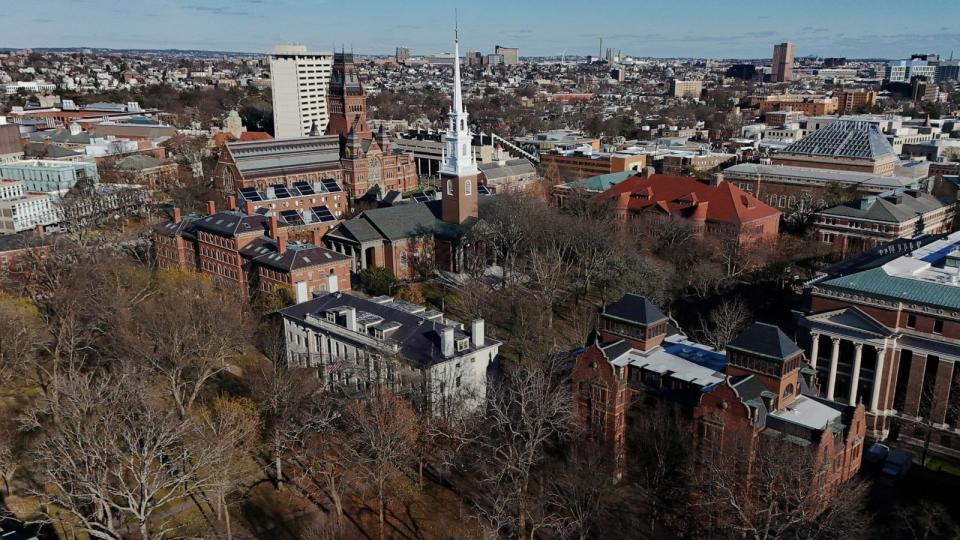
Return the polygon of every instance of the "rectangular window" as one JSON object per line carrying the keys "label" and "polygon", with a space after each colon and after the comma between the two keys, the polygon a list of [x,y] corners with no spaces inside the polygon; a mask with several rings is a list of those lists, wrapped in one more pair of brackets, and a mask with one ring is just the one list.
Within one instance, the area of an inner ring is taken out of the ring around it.
{"label": "rectangular window", "polygon": [[908,314],[907,320],[906,324],[907,328],[912,328],[910,329],[916,328],[916,316],[912,314]]}
{"label": "rectangular window", "polygon": [[942,334],[943,332],[943,328],[944,324],[943,320],[936,320],[935,319],[933,332],[936,334]]}

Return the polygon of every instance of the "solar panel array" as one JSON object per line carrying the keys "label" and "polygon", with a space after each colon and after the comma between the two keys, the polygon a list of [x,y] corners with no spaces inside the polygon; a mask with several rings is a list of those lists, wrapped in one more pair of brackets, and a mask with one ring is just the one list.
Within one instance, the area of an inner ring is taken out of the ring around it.
{"label": "solar panel array", "polygon": [[867,122],[849,121],[837,121],[786,147],[783,151],[787,153],[797,153],[858,158],[870,158],[893,152],[884,137],[876,126]]}
{"label": "solar panel array", "polygon": [[326,191],[333,193],[336,192],[341,192],[342,190],[333,178],[322,179],[322,183]]}
{"label": "solar panel array", "polygon": [[277,184],[271,187],[273,187],[276,198],[287,198],[291,197],[291,195],[287,188],[282,184]]}
{"label": "solar panel array", "polygon": [[315,194],[313,187],[308,183],[303,181],[299,181],[294,183],[294,187],[303,195],[311,195]]}
{"label": "solar panel array", "polygon": [[251,187],[241,188],[240,192],[244,199],[250,201],[254,202],[263,200],[260,194],[256,189]]}
{"label": "solar panel array", "polygon": [[411,196],[413,201],[423,203],[427,202],[431,200],[430,196],[423,192],[416,192]]}
{"label": "solar panel array", "polygon": [[335,221],[336,219],[325,205],[317,206],[311,208],[312,213],[316,220],[322,222]]}
{"label": "solar panel array", "polygon": [[283,220],[287,223],[291,225],[304,225],[305,223],[298,211],[292,210],[284,210],[280,212],[280,213]]}

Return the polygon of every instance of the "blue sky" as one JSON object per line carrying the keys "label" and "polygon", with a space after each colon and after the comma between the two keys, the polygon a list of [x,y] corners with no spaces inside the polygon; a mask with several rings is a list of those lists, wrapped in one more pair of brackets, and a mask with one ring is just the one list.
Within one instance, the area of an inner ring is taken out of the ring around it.
{"label": "blue sky", "polygon": [[391,53],[396,46],[409,46],[415,55],[451,50],[453,7],[459,7],[462,47],[491,52],[495,44],[520,47],[522,55],[596,53],[602,36],[604,44],[638,56],[755,57],[769,57],[773,43],[785,40],[795,42],[797,55],[901,58],[913,52],[960,53],[960,0],[608,0],[595,2],[580,0],[482,0],[462,1],[420,0],[46,0],[40,1],[0,0],[0,47],[53,47],[176,48],[265,52],[275,43],[302,43],[320,51],[344,44],[358,53]]}

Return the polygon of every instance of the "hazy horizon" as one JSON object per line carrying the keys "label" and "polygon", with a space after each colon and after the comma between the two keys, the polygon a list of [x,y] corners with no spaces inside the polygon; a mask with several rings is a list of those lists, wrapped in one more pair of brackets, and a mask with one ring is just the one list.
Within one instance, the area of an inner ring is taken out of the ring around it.
{"label": "hazy horizon", "polygon": [[890,0],[835,2],[815,0],[804,2],[745,0],[732,6],[706,0],[610,0],[597,9],[583,9],[583,4],[572,0],[555,0],[546,11],[542,2],[491,0],[482,5],[436,0],[409,0],[404,3],[370,0],[361,11],[354,3],[290,0],[134,0],[121,5],[109,0],[47,0],[44,11],[24,2],[6,6],[6,15],[17,24],[7,26],[0,48],[58,48],[169,49],[265,53],[276,43],[303,43],[313,50],[352,49],[359,54],[390,55],[396,46],[407,46],[415,56],[452,50],[454,6],[460,11],[461,48],[492,52],[495,44],[520,48],[521,56],[597,55],[601,36],[607,46],[632,56],[670,58],[768,58],[775,42],[795,42],[797,57],[812,55],[858,58],[902,58],[918,52],[938,53],[945,57],[955,50],[960,54],[960,34],[943,22],[960,16],[960,3],[945,5],[935,0],[917,0],[906,10],[903,3]]}

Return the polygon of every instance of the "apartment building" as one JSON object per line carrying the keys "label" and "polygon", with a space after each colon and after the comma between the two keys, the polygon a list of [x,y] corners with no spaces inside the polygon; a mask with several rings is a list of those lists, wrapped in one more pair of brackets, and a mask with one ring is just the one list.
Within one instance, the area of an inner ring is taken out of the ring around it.
{"label": "apartment building", "polygon": [[329,121],[326,98],[327,88],[331,78],[333,55],[329,53],[310,52],[302,45],[275,46],[270,56],[270,66],[275,136],[279,139],[301,137],[308,135],[311,131],[324,132]]}

